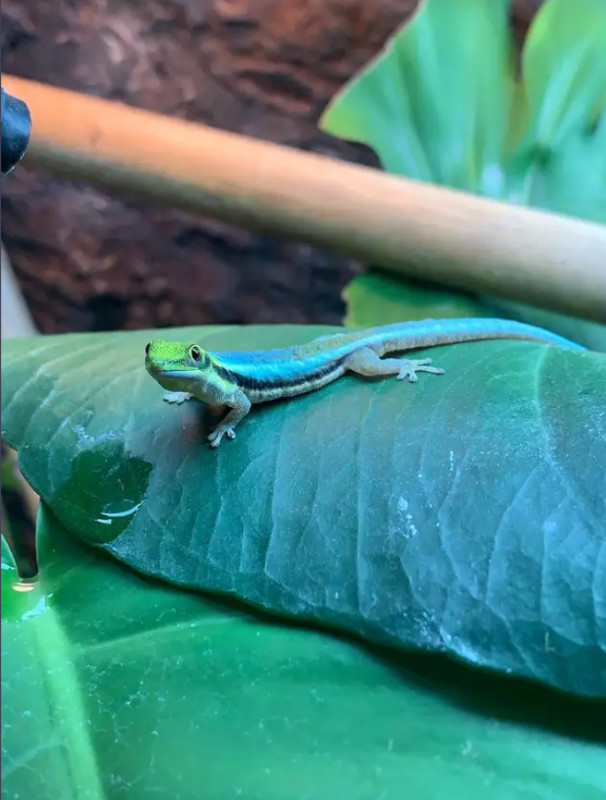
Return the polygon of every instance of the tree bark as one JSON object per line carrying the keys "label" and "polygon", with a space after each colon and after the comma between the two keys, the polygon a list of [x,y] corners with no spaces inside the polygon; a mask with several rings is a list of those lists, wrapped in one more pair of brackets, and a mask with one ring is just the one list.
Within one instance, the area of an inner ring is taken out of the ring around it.
{"label": "tree bark", "polygon": [[[45,0],[7,0],[2,4],[1,31],[3,70],[9,73],[265,139],[373,165],[376,158],[364,148],[340,143],[318,131],[317,120],[330,99],[357,70],[371,59],[417,4],[412,0],[218,0],[201,3],[193,0],[150,0],[146,4],[119,0],[83,0],[77,4],[58,4]],[[287,243],[212,220],[107,195],[81,184],[19,167],[3,183],[3,240],[35,322],[42,333],[137,328],[211,323],[292,322],[339,323],[343,315],[340,291],[361,265],[308,246]],[[523,31],[539,2],[530,1],[513,3],[517,29]]]}

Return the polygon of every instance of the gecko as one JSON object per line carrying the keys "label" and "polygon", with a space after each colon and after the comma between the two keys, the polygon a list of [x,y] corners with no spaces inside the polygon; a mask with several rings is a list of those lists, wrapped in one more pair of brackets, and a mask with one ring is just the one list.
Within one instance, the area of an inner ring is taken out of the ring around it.
{"label": "gecko", "polygon": [[367,377],[394,375],[400,380],[417,381],[417,373],[424,372],[441,375],[445,370],[434,366],[429,358],[416,359],[383,357],[390,354],[447,344],[492,339],[517,339],[532,340],[568,348],[585,349],[584,347],[556,334],[528,324],[502,319],[464,318],[402,322],[363,330],[325,335],[303,345],[260,351],[208,352],[195,343],[160,340],[149,341],[145,349],[145,367],[150,376],[169,392],[163,398],[168,402],[179,404],[193,397],[213,407],[228,407],[228,413],[207,437],[212,448],[218,447],[224,437],[234,440],[236,427],[250,411],[251,405],[299,395],[320,389],[349,371]]}

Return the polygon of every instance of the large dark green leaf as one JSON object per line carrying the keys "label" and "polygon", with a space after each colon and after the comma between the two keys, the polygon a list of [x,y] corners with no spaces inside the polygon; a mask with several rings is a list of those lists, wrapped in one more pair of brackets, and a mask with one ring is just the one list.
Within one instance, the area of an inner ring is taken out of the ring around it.
{"label": "large dark green leaf", "polygon": [[41,575],[32,590],[24,593],[2,544],[2,796],[32,800],[138,800],[144,798],[283,800],[366,800],[381,798],[493,800],[600,800],[606,791],[604,704],[573,701],[527,686],[451,669],[446,674],[434,660],[406,663],[320,633],[277,625],[193,595],[147,582],[69,537],[42,506],[39,524]]}
{"label": "large dark green leaf", "polygon": [[[335,97],[322,118],[322,128],[336,136],[365,143],[377,153],[385,170],[420,180],[441,184],[515,203],[521,203],[606,223],[606,4],[601,0],[548,0],[541,6],[523,46],[520,75],[515,70],[507,0],[473,3],[468,0],[425,0],[411,19],[396,32],[383,51]],[[591,347],[606,350],[606,327],[515,304],[500,304],[501,313],[552,328]],[[349,317],[375,324],[382,323],[381,310],[370,318],[368,310],[377,307],[372,294],[367,295],[362,279],[356,278],[349,290]],[[404,313],[408,303],[400,302],[408,283],[392,274],[391,305],[401,304]],[[390,291],[385,280],[382,293]]]}
{"label": "large dark green leaf", "polygon": [[[180,408],[161,403],[161,390],[143,371],[143,350],[147,333],[60,336],[4,343],[2,373],[2,433],[19,451],[23,472],[70,532],[100,545],[138,570],[186,586],[233,594],[265,609],[348,629],[362,636],[399,647],[443,651],[471,663],[537,679],[576,693],[606,697],[606,635],[601,623],[606,586],[603,548],[606,493],[606,357],[512,340],[435,348],[434,360],[447,370],[444,376],[423,375],[415,386],[390,379],[370,382],[348,376],[322,391],[280,404],[256,409],[240,426],[237,439],[213,451],[204,442],[195,404]],[[165,335],[199,341],[210,350],[275,346],[304,341],[320,333],[316,328],[175,329]]]}

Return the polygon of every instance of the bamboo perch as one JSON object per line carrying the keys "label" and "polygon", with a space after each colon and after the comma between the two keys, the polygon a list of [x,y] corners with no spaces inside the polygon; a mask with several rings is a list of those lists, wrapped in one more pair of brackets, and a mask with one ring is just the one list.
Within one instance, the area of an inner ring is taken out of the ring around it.
{"label": "bamboo perch", "polygon": [[9,76],[3,76],[4,89],[28,102],[32,117],[32,134],[27,163],[101,186],[130,192],[157,202],[208,215],[260,231],[300,240],[408,275],[473,291],[491,294],[606,322],[606,226],[496,202],[459,192],[385,174],[379,170],[343,162],[152,113]]}

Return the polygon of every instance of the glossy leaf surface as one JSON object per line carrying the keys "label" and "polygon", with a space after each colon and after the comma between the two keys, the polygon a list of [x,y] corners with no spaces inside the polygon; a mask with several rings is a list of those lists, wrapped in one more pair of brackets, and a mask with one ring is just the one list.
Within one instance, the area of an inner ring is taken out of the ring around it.
{"label": "glossy leaf surface", "polygon": [[[161,402],[162,391],[143,370],[143,352],[148,333],[58,336],[6,342],[3,349],[2,435],[19,450],[22,471],[68,529],[86,541],[96,543],[140,571],[180,585],[230,594],[270,611],[347,630],[396,647],[444,652],[475,665],[534,678],[579,694],[606,696],[606,632],[603,627],[606,569],[602,554],[606,508],[606,359],[602,355],[516,341],[479,342],[433,349],[430,354],[446,371],[445,376],[421,375],[418,384],[346,377],[319,392],[253,410],[238,429],[238,438],[214,451],[205,444],[197,406],[174,407]],[[172,330],[165,336],[196,341],[209,350],[260,348],[303,342],[326,330],[270,327]]]}
{"label": "glossy leaf surface", "polygon": [[43,507],[39,524],[41,575],[32,591],[23,593],[3,544],[2,555],[2,772],[3,796],[33,800],[72,798],[91,800],[137,800],[149,797],[302,800],[433,799],[438,796],[475,800],[600,800],[606,790],[603,704],[572,701],[532,687],[450,669],[445,671],[431,661],[408,664],[321,633],[278,625],[197,596],[149,582],[70,537]]}

